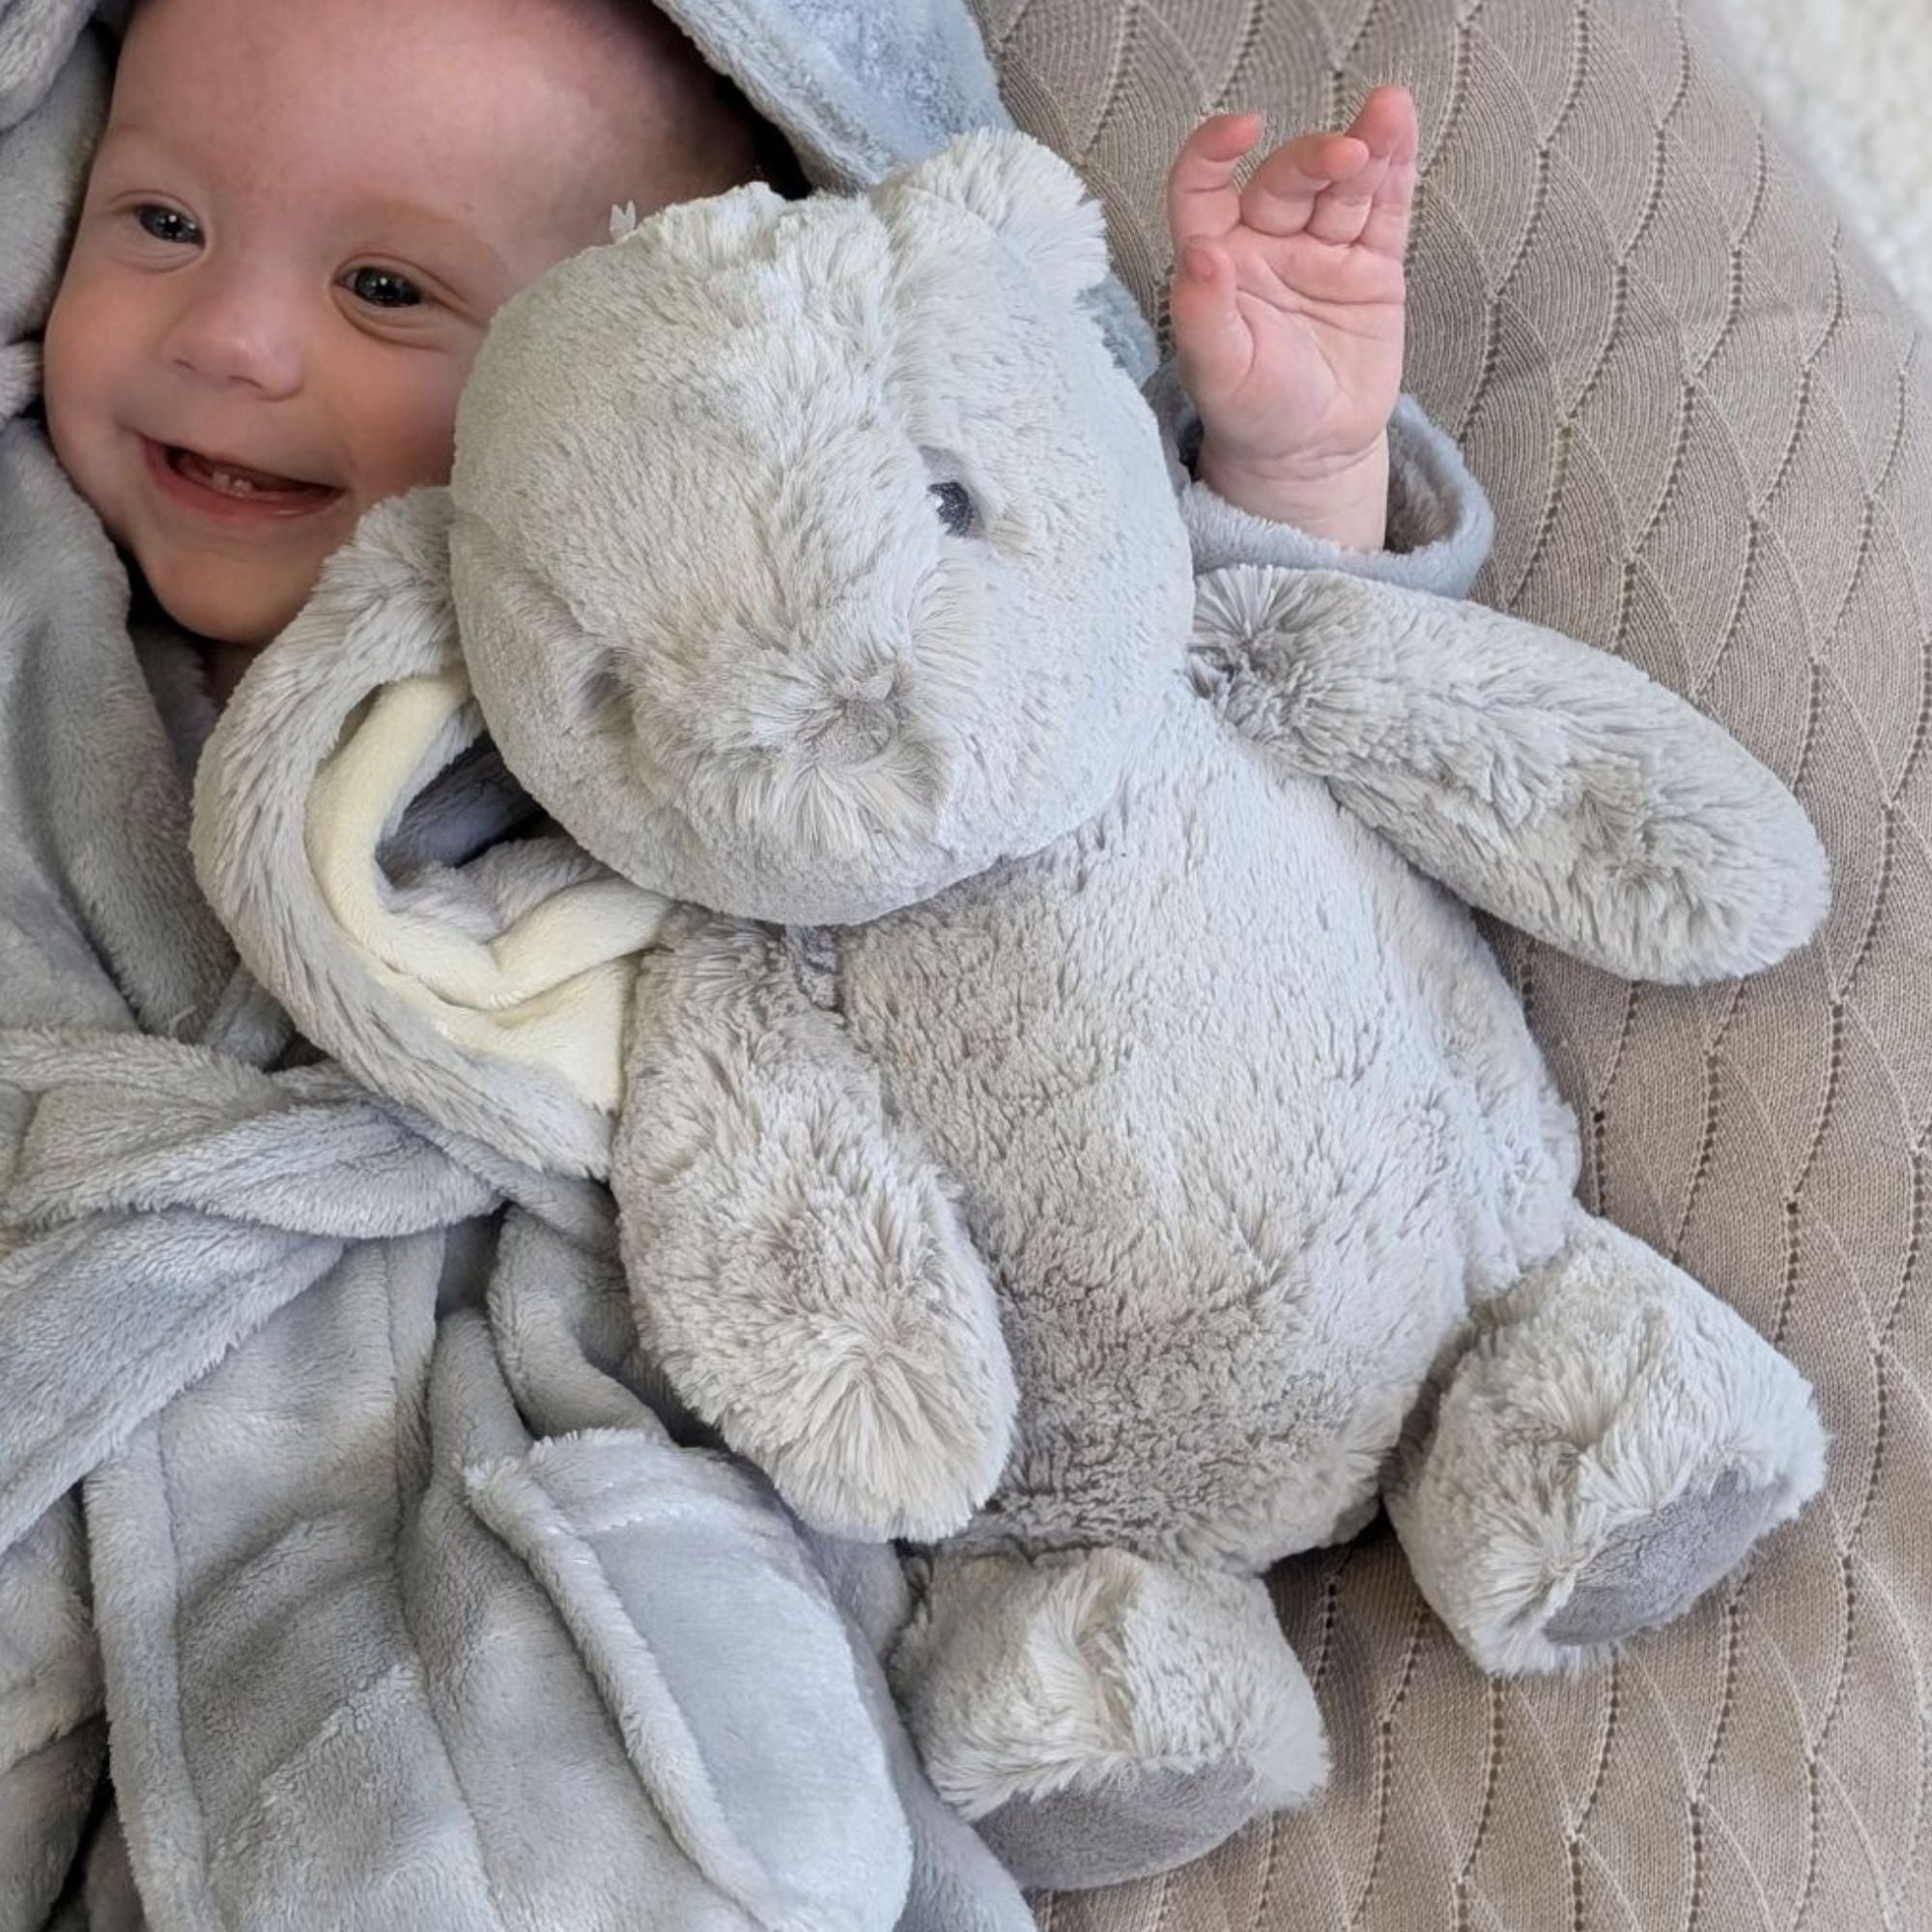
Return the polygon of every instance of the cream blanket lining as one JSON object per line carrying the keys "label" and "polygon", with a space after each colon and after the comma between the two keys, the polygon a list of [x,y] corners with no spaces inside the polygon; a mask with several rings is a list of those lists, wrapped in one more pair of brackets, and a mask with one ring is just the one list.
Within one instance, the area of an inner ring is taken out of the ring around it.
{"label": "cream blanket lining", "polygon": [[322,768],[307,803],[304,846],[321,895],[343,932],[392,994],[419,1010],[441,1035],[465,1049],[554,1071],[592,1106],[614,1113],[621,1092],[622,1029],[639,952],[657,937],[670,902],[613,876],[571,885],[509,923],[486,942],[396,904],[376,854],[404,790],[469,699],[469,678],[455,670],[384,686]]}

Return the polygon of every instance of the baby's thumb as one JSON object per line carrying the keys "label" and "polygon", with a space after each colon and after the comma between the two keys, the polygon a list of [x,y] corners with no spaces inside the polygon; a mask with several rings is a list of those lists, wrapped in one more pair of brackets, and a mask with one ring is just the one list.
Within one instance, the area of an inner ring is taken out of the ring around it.
{"label": "baby's thumb", "polygon": [[1227,389],[1240,382],[1252,358],[1251,332],[1236,304],[1236,271],[1226,251],[1212,243],[1195,239],[1182,244],[1169,290],[1169,312],[1182,380],[1198,405],[1204,406],[1204,392]]}

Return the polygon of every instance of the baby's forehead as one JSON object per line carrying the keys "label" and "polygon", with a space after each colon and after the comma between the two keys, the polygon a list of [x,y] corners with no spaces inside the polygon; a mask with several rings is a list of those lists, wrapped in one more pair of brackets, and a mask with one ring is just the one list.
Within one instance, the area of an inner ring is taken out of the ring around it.
{"label": "baby's forehead", "polygon": [[335,118],[343,150],[382,128],[393,132],[395,154],[433,161],[438,142],[471,130],[484,134],[464,156],[469,163],[500,172],[518,167],[533,146],[571,153],[601,126],[634,132],[653,124],[672,136],[717,99],[717,79],[674,27],[640,0],[305,0],[294,7],[263,7],[260,0],[138,0],[128,26],[116,87],[117,104],[133,96],[144,126],[207,129],[211,114],[264,137],[326,114]]}
{"label": "baby's forehead", "polygon": [[304,0],[297,7],[264,7],[259,0],[141,0],[128,26],[109,128],[128,123],[218,184],[294,224],[316,220],[346,198],[389,196],[424,206],[515,251],[544,235],[568,231],[583,246],[614,200],[653,205],[713,191],[744,177],[747,143],[718,120],[724,106],[716,78],[671,25],[639,0]]}

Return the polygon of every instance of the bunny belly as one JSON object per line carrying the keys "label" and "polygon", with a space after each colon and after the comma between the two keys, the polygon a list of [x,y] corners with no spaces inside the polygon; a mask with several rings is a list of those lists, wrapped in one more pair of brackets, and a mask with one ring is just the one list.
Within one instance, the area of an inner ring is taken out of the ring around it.
{"label": "bunny belly", "polygon": [[1202,703],[1179,705],[1113,810],[1070,838],[839,938],[839,1000],[853,1037],[879,1067],[888,1101],[962,1187],[961,1212],[997,1280],[1021,1399],[1015,1449],[1000,1486],[965,1540],[1048,1546],[1105,1542],[1257,1567],[1352,1528],[1428,1374],[1474,1300],[1499,1292],[1556,1246],[1577,1173],[1576,1134],[1506,982],[1464,909],[1308,781],[1282,780]]}

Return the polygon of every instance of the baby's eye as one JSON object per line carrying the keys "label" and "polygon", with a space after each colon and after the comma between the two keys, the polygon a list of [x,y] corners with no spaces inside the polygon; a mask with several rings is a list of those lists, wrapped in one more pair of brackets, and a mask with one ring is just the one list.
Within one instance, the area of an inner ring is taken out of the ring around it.
{"label": "baby's eye", "polygon": [[169,242],[187,242],[198,239],[198,232],[192,220],[176,210],[158,204],[143,204],[130,211],[144,232],[155,239]]}
{"label": "baby's eye", "polygon": [[373,267],[365,267],[355,270],[349,276],[347,284],[357,298],[373,306],[394,309],[417,305],[425,299],[422,292],[408,278],[394,271]]}

